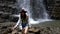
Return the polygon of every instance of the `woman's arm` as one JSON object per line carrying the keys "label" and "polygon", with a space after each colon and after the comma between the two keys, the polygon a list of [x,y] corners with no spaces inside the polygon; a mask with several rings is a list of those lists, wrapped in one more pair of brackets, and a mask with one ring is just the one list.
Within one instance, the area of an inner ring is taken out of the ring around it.
{"label": "woman's arm", "polygon": [[15,26],[12,28],[14,29],[20,24],[21,20],[20,21],[20,17],[19,15],[19,19]]}
{"label": "woman's arm", "polygon": [[20,19],[19,19],[15,26],[12,28],[14,29],[19,25],[20,21]]}

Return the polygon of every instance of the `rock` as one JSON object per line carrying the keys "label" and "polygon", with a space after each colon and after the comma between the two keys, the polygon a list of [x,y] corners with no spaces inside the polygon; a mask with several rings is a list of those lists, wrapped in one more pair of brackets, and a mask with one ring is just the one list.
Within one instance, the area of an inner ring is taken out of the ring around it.
{"label": "rock", "polygon": [[13,30],[11,34],[18,34],[18,32],[19,31],[15,30],[14,31]]}
{"label": "rock", "polygon": [[39,29],[35,27],[31,27],[33,28],[29,29],[29,32],[32,33],[36,34],[40,34],[40,29]]}
{"label": "rock", "polygon": [[8,29],[7,29],[3,32],[1,33],[6,34],[13,32],[12,31],[12,29],[10,28]]}
{"label": "rock", "polygon": [[1,29],[6,29],[8,27],[6,26],[1,26]]}

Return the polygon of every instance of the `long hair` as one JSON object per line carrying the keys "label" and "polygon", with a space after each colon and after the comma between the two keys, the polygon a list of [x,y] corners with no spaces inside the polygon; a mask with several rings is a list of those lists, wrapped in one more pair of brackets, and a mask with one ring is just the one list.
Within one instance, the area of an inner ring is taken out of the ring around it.
{"label": "long hair", "polygon": [[[21,12],[20,11],[21,15],[21,19],[26,19],[27,14],[26,16],[26,14],[27,10],[26,12],[23,8]],[[21,14],[24,13],[24,15]]]}
{"label": "long hair", "polygon": [[26,19],[26,14],[25,12],[23,17],[21,13],[21,19]]}

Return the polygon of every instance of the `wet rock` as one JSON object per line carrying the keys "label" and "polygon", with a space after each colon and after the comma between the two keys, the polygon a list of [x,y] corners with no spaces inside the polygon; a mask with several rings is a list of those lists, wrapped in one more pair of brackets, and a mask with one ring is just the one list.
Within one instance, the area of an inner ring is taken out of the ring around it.
{"label": "wet rock", "polygon": [[6,29],[8,27],[6,26],[2,26],[1,29]]}
{"label": "wet rock", "polygon": [[10,28],[8,29],[7,29],[1,33],[6,34],[13,32],[12,31],[12,29]]}
{"label": "wet rock", "polygon": [[36,34],[42,34],[40,32],[42,31],[38,30],[38,31],[34,33]]}
{"label": "wet rock", "polygon": [[12,34],[18,34],[18,32],[19,31],[16,30],[12,31]]}

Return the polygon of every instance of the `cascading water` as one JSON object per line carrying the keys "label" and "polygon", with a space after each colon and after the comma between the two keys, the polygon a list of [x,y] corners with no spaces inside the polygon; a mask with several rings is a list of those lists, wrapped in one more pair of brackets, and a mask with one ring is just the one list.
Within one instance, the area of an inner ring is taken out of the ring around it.
{"label": "cascading water", "polygon": [[[30,0],[17,0],[19,7],[20,8],[25,9],[23,10],[27,11],[27,15],[29,15],[29,20],[30,24],[37,24],[41,22],[50,21],[48,18],[49,18],[46,10],[43,4],[43,0],[39,0],[40,1],[40,5],[43,9],[43,13],[42,14],[43,18],[41,20],[41,18],[36,21],[34,21],[31,15],[31,12],[29,11],[33,11],[30,9],[32,9],[30,5]],[[15,16],[17,16],[16,14]],[[37,0],[37,1],[38,1],[38,0]]]}
{"label": "cascading water", "polygon": [[[47,21],[51,21],[48,19],[48,15],[45,8],[43,4],[43,0],[38,0],[40,1],[40,5],[43,9],[43,13],[42,14],[43,18],[41,18],[36,21],[35,22],[31,15],[32,8],[31,8],[30,4],[30,0],[17,0],[19,7],[20,8],[25,9],[23,10],[27,11],[27,15],[29,16],[29,24],[36,24]],[[12,16],[19,17],[20,19],[20,14],[18,15],[14,15]],[[21,21],[19,19],[17,23]]]}
{"label": "cascading water", "polygon": [[[31,12],[30,0],[18,0],[18,4],[20,8],[25,9],[23,10],[27,11],[27,15],[29,16],[29,24],[35,24],[40,21],[34,21],[31,15],[31,14],[30,10]],[[15,16],[17,16],[16,14]],[[20,4],[19,5],[19,3],[20,3]]]}
{"label": "cascading water", "polygon": [[47,11],[44,6],[43,4],[43,0],[40,0],[40,6],[42,7],[43,11],[43,19],[48,19],[48,16]]}
{"label": "cascading water", "polygon": [[47,9],[46,11],[45,7],[43,3],[43,0],[40,0],[40,6],[42,7],[43,11],[42,15],[43,17],[44,18],[40,19],[42,22],[45,21],[52,21],[48,18],[50,18],[48,14],[47,13]]}

